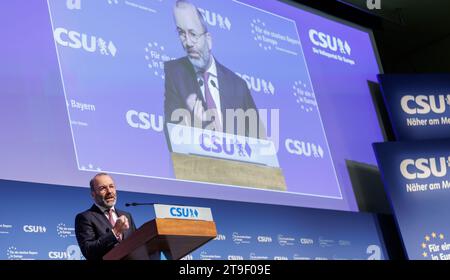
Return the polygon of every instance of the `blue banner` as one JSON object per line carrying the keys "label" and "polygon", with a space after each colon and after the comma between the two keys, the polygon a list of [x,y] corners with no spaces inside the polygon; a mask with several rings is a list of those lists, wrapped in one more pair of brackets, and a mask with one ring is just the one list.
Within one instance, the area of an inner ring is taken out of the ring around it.
{"label": "blue banner", "polygon": [[[125,202],[153,202],[167,204],[187,205],[210,208],[218,231],[218,237],[184,258],[188,260],[222,259],[235,260],[283,260],[306,259],[383,259],[387,258],[374,216],[366,213],[346,212],[226,201],[155,195],[119,191],[117,208],[129,211],[132,215],[137,227],[156,217],[152,206],[144,206],[129,208],[124,207]],[[0,196],[3,200],[0,204],[0,259],[83,259],[75,237],[74,223],[75,215],[91,206],[90,189],[0,180]]]}
{"label": "blue banner", "polygon": [[375,143],[374,147],[387,192],[390,198],[406,251],[409,259],[436,260],[450,260],[450,250],[450,223],[446,218],[446,214],[450,209],[449,203],[450,199],[450,172],[448,172],[450,165],[450,142],[442,140],[430,140],[428,141]]}
{"label": "blue banner", "polygon": [[388,111],[395,135],[398,140],[411,140],[434,139],[446,138],[450,137],[450,74],[386,74],[378,76],[386,106]]}

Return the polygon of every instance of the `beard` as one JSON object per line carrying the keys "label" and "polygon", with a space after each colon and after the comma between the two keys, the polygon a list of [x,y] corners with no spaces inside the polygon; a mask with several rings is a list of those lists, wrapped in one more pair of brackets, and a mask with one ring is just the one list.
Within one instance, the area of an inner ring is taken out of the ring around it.
{"label": "beard", "polygon": [[109,201],[105,198],[98,196],[95,199],[96,203],[101,206],[108,209],[113,207],[114,206],[115,206],[117,199],[118,198],[114,197],[113,200]]}
{"label": "beard", "polygon": [[189,50],[187,51],[189,60],[197,71],[206,71],[208,66],[209,66],[211,58],[211,55],[208,49],[204,48],[203,50],[193,51],[194,56],[190,55],[189,54]]}
{"label": "beard", "polygon": [[207,62],[203,57],[197,58],[188,57],[190,61],[197,70],[200,70],[205,71],[208,64],[208,60]]}
{"label": "beard", "polygon": [[113,208],[111,207],[115,206],[116,202],[116,198],[113,199],[113,200],[109,202],[106,199],[102,199],[102,201],[104,204],[106,208]]}

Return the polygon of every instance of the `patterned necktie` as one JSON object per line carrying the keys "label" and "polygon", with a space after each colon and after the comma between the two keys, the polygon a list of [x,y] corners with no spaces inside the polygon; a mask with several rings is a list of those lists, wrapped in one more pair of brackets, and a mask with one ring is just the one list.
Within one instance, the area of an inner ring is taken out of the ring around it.
{"label": "patterned necktie", "polygon": [[[114,211],[111,207],[108,212],[107,210],[108,219],[112,226],[114,227],[115,223],[113,213]],[[123,239],[122,234],[118,236],[118,240],[121,241]]]}
{"label": "patterned necktie", "polygon": [[[204,87],[205,99],[207,107],[207,110],[215,110],[217,114],[221,112],[218,112],[217,107],[210,91],[209,86],[209,75],[210,75],[206,70],[203,74]],[[220,121],[220,118],[216,117],[218,118],[213,118],[214,126],[214,130],[218,131],[222,131],[222,125]]]}
{"label": "patterned necktie", "polygon": [[113,227],[114,227],[115,223],[113,215],[114,210],[111,207],[107,212],[109,222],[110,222]]}
{"label": "patterned necktie", "polygon": [[204,88],[205,96],[205,100],[207,105],[207,109],[215,109],[217,108],[211,93],[209,87],[209,74],[206,70],[204,73],[203,71]]}

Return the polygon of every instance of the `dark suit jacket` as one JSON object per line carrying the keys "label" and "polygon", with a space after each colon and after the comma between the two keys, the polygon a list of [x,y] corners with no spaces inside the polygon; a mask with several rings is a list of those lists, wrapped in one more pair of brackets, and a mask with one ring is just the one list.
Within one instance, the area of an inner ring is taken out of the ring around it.
{"label": "dark suit jacket", "polygon": [[[174,110],[181,108],[188,110],[186,100],[189,95],[193,93],[197,94],[197,97],[203,101],[204,108],[206,108],[206,103],[203,97],[194,67],[186,56],[179,59],[165,62],[165,99],[164,103],[165,123],[171,122],[171,115]],[[225,113],[226,109],[241,109],[245,110],[252,109],[256,110],[256,106],[245,81],[230,70],[215,60],[216,64],[218,85],[220,94],[221,111],[223,120],[224,132],[228,132]],[[244,136],[250,136],[247,123]],[[235,124],[233,133],[237,135],[237,125]],[[256,135],[251,136],[256,138]]]}
{"label": "dark suit jacket", "polygon": [[[87,260],[101,260],[105,254],[111,250],[118,242],[112,231],[112,225],[101,210],[94,204],[90,209],[77,215],[75,221],[75,231],[77,240],[80,247],[81,251]],[[124,234],[123,238],[126,239],[130,234],[136,230],[136,227],[130,214],[115,208],[117,216],[125,215],[128,219],[130,227]]]}

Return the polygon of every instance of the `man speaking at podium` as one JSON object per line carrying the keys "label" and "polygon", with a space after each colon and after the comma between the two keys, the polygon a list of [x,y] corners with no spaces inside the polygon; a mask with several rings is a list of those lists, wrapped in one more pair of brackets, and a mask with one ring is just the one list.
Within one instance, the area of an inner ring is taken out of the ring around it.
{"label": "man speaking at podium", "polygon": [[112,178],[107,173],[97,173],[90,181],[90,187],[91,193],[94,203],[91,208],[77,215],[75,221],[75,230],[77,240],[83,254],[87,260],[101,260],[105,254],[136,230],[136,227],[130,214],[115,208],[117,198],[116,187]]}
{"label": "man speaking at podium", "polygon": [[[164,103],[165,123],[178,123],[179,119],[172,119],[172,113],[178,109],[183,109],[189,112],[189,123],[183,124],[223,132],[257,138],[263,138],[258,136],[259,116],[253,99],[245,81],[217,61],[212,54],[212,37],[201,14],[193,4],[185,0],[177,0],[173,10],[177,33],[187,56],[165,63],[165,99]],[[227,123],[226,112],[230,110],[242,109],[247,117],[236,121],[241,122],[241,127]],[[246,125],[242,130],[242,124]],[[255,126],[251,130],[250,125]]]}

